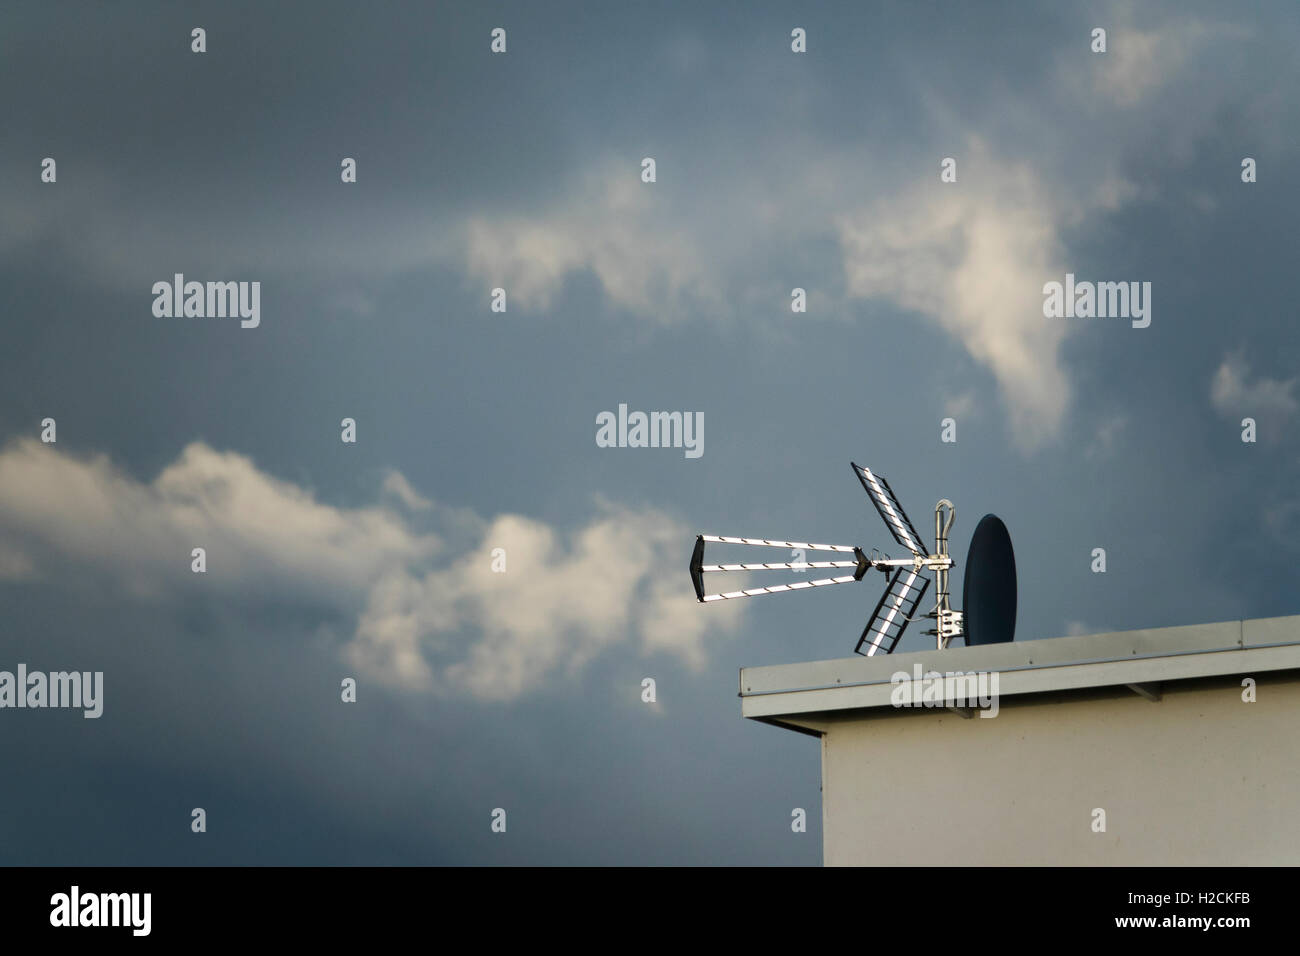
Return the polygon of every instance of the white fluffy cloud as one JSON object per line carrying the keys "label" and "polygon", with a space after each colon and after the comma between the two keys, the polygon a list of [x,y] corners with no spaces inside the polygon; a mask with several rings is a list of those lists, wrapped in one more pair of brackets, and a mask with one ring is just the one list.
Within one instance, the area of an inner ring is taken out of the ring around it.
{"label": "white fluffy cloud", "polygon": [[[545,309],[570,275],[589,270],[615,304],[661,322],[681,314],[680,302],[693,301],[714,317],[737,319],[745,310],[722,296],[754,252],[808,239],[807,229],[829,229],[839,244],[848,296],[885,299],[930,318],[993,372],[1010,412],[1017,438],[1029,448],[1058,428],[1071,394],[1059,351],[1069,326],[1042,318],[1042,283],[1065,272],[1058,234],[1063,219],[1079,214],[1080,203],[1065,210],[1026,164],[992,159],[976,139],[962,158],[963,185],[944,189],[928,182],[899,195],[893,189],[877,191],[885,199],[845,211],[843,197],[857,193],[858,161],[841,155],[819,161],[809,173],[784,181],[777,194],[749,182],[716,184],[708,190],[710,213],[706,218],[695,205],[683,207],[666,184],[642,185],[635,164],[601,165],[580,190],[531,215],[470,219],[464,226],[465,269],[479,282],[506,287],[512,300]],[[1122,206],[1125,195],[1111,182],[1089,206]]]}
{"label": "white fluffy cloud", "polygon": [[429,558],[440,548],[436,536],[413,533],[396,514],[380,508],[339,509],[317,502],[308,491],[260,472],[249,458],[193,443],[147,484],[120,471],[104,456],[81,460],[34,440],[23,440],[0,451],[0,543],[37,572],[54,573],[72,561],[100,570],[139,596],[156,596],[197,583],[190,566],[192,548],[205,548],[208,570],[202,586],[264,596],[289,586],[298,594],[326,595],[366,587],[392,566]]}
{"label": "white fluffy cloud", "polygon": [[1091,29],[1088,33],[1085,57],[1091,70],[1078,72],[1089,77],[1096,93],[1119,107],[1130,108],[1143,104],[1179,77],[1214,44],[1250,36],[1251,30],[1242,24],[1207,19],[1181,11],[1171,17],[1128,0],[1117,0],[1095,25],[1107,27],[1107,51],[1103,54],[1091,53]]}
{"label": "white fluffy cloud", "polygon": [[1242,352],[1226,355],[1215,374],[1211,383],[1210,398],[1216,410],[1228,417],[1243,415],[1256,417],[1266,415],[1288,418],[1300,407],[1294,394],[1297,378],[1281,380],[1264,377],[1251,378],[1250,371]]}
{"label": "white fluffy cloud", "polygon": [[[737,614],[716,617],[700,612],[683,570],[682,551],[691,538],[684,528],[662,514],[601,505],[601,513],[566,544],[552,527],[517,515],[502,515],[490,524],[480,546],[449,565],[418,576],[403,569],[372,589],[349,654],[358,665],[404,685],[423,686],[439,683],[465,688],[481,698],[513,698],[555,671],[579,669],[600,652],[635,635],[645,651],[668,651],[696,669],[705,663],[703,639],[710,624],[737,625]],[[447,641],[465,628],[479,635],[462,657]],[[493,572],[489,556],[495,547],[505,550],[506,572]],[[456,658],[440,670],[431,661],[450,655]]]}
{"label": "white fluffy cloud", "polygon": [[[959,185],[927,184],[843,215],[839,222],[848,292],[856,296],[887,299],[927,317],[963,344],[970,355],[993,371],[1011,416],[1014,433],[1024,447],[1034,446],[1059,428],[1071,390],[1059,353],[1068,328],[1066,323],[1043,318],[1041,289],[1045,280],[1065,274],[1058,235],[1059,215],[1048,191],[1026,167],[989,162],[985,152],[975,143],[959,168]],[[969,185],[960,177],[969,168]]]}
{"label": "white fluffy cloud", "polygon": [[[391,685],[492,699],[512,699],[563,672],[574,672],[607,648],[634,643],[644,653],[667,652],[695,669],[704,664],[706,631],[735,629],[741,619],[737,608],[700,614],[681,559],[692,535],[667,514],[600,503],[593,520],[568,538],[548,525],[514,514],[476,522],[448,508],[449,524],[476,529],[468,546],[455,555],[438,536],[412,526],[443,509],[419,495],[399,473],[390,473],[381,492],[401,507],[340,508],[320,502],[309,491],[266,474],[246,457],[194,443],[150,482],[137,481],[101,457],[81,459],[30,439],[0,450],[0,578],[17,580],[98,574],[143,600],[182,600],[199,588],[238,600],[252,597],[334,608],[358,615],[355,631],[342,653],[362,673]],[[208,572],[200,576],[189,569],[191,548],[206,548]],[[506,573],[491,571],[493,548],[506,549]]]}
{"label": "white fluffy cloud", "polygon": [[588,173],[578,194],[561,196],[536,215],[471,216],[463,226],[466,267],[470,274],[487,285],[505,287],[511,297],[533,309],[546,309],[570,274],[589,269],[600,282],[605,294],[617,305],[664,320],[676,315],[675,304],[684,294],[707,300],[711,295],[699,231],[683,227],[661,185],[641,183],[638,164],[630,162],[617,167],[606,162]]}

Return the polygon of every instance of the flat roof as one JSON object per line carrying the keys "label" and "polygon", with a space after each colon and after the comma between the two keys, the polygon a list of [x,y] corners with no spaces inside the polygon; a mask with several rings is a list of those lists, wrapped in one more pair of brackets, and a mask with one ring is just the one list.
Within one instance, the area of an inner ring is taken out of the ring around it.
{"label": "flat roof", "polygon": [[1147,686],[1169,681],[1300,668],[1300,615],[1085,635],[977,646],[960,646],[889,655],[742,668],[739,674],[743,716],[807,732],[808,725],[798,717],[892,707],[893,675],[899,672],[914,676],[918,664],[922,673],[998,672],[998,698],[1113,686],[1127,686],[1142,694]]}

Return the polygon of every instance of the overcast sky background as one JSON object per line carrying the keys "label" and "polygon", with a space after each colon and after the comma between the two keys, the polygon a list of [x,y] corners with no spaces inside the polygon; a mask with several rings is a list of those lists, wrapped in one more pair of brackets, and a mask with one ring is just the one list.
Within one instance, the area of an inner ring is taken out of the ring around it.
{"label": "overcast sky background", "polygon": [[[982,513],[1005,519],[1019,557],[1020,639],[1300,613],[1295,304],[1300,17],[1294,4],[411,4],[12,3],[0,10],[0,668],[104,670],[105,712],[0,711],[0,862],[46,864],[821,863],[819,749],[814,740],[740,718],[738,667],[848,656],[880,592],[869,586],[698,607],[685,569],[697,531],[894,547],[848,466],[851,458],[885,474],[927,539],[937,498],[957,503],[951,550],[960,560]],[[1069,272],[1081,279],[1152,282],[1152,322],[1043,318],[1041,286]],[[595,446],[595,415],[618,408],[704,412],[704,454]],[[152,316],[153,282],[187,279],[261,281],[261,324]],[[342,677],[359,679],[358,703],[339,701]],[[208,574],[189,572],[194,546],[208,549]],[[340,183],[342,157],[357,158],[358,183]],[[488,311],[493,286],[508,291],[508,313]],[[808,289],[808,314],[789,311],[794,286]],[[44,417],[57,419],[58,444],[39,444]],[[341,418],[357,419],[358,444],[340,442]],[[207,809],[208,833],[190,833],[191,808]],[[506,55],[488,51],[495,26],[509,31]],[[1108,29],[1108,53],[1089,51],[1092,28]],[[938,181],[945,156],[958,159],[958,183]],[[492,547],[507,549],[508,573],[490,573]],[[508,810],[507,834],[489,832],[492,808]],[[940,443],[940,419],[956,418],[958,442]],[[1092,548],[1107,549],[1108,573],[1089,572]],[[206,28],[208,53],[190,53],[192,27]],[[1258,420],[1259,442],[1241,443],[1242,417]],[[808,30],[808,53],[790,52],[792,28]],[[791,833],[793,807],[808,810],[808,833]],[[57,159],[58,183],[39,182],[45,156]],[[641,703],[642,678],[657,680],[658,704]],[[1258,160],[1258,183],[1240,182],[1245,156]],[[657,160],[657,183],[639,181],[644,156]],[[929,641],[913,626],[900,650]]]}

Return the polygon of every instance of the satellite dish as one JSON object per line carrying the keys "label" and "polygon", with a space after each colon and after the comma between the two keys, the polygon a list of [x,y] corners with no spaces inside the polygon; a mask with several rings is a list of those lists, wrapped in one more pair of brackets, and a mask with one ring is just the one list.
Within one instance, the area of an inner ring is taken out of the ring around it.
{"label": "satellite dish", "polygon": [[1017,605],[1016,566],[1010,536],[1004,523],[995,515],[987,514],[979,522],[972,537],[968,553],[963,582],[964,635],[968,646],[1010,642],[1014,639]]}

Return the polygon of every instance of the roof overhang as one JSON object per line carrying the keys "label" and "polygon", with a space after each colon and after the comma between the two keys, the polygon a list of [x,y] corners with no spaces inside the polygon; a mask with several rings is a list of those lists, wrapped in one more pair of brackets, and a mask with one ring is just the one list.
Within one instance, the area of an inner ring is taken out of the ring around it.
{"label": "roof overhang", "polygon": [[1300,669],[1300,615],[1293,616],[1097,634],[866,657],[744,668],[739,672],[743,716],[806,732],[820,732],[817,716],[832,717],[837,712],[897,709],[891,699],[899,675],[997,673],[999,699],[1092,688],[1127,687],[1145,696],[1164,682],[1272,671]]}

